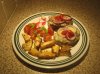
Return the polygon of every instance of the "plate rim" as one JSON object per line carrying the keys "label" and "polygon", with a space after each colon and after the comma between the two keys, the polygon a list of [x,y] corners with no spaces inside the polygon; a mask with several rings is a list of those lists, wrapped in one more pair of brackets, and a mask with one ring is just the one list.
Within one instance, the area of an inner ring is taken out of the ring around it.
{"label": "plate rim", "polygon": [[[24,61],[29,64],[40,68],[50,69],[59,68],[64,68],[62,67],[68,66],[76,62],[82,58],[84,56],[88,49],[89,45],[89,35],[86,28],[85,27],[82,23],[82,22],[79,21],[79,20],[72,16],[72,18],[76,20],[80,25],[81,23],[81,25],[84,29],[86,31],[87,39],[87,44],[84,50],[80,56],[77,56],[79,57],[75,59],[69,63],[67,63],[67,65],[64,64],[59,66],[45,66],[34,63],[33,63],[26,59],[17,51],[14,41],[14,36],[16,31],[19,26],[20,24],[21,26],[21,23],[25,21],[27,19],[35,15],[41,14],[46,13],[44,14],[48,13],[48,12],[40,12],[41,13],[37,13],[30,16],[22,20],[16,27],[14,31],[12,36],[12,40],[14,51],[18,56],[19,57]],[[49,12],[49,13],[63,13],[61,12],[57,12],[51,11],[53,12]],[[64,14],[66,14],[65,12]]]}

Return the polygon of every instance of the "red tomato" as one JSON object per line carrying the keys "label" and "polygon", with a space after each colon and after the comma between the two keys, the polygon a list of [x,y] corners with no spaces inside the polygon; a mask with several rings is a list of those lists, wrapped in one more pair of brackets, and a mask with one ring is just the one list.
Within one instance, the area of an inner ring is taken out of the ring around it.
{"label": "red tomato", "polygon": [[61,34],[66,35],[67,31],[68,30],[64,30],[64,32],[63,30]]}
{"label": "red tomato", "polygon": [[58,21],[62,21],[63,20],[61,15],[57,16],[55,16],[55,19]]}
{"label": "red tomato", "polygon": [[45,25],[46,23],[47,22],[42,22],[42,25]]}
{"label": "red tomato", "polygon": [[37,31],[36,32],[39,34],[41,31],[39,28],[35,30]]}
{"label": "red tomato", "polygon": [[34,29],[30,28],[29,34],[31,37],[34,33]]}
{"label": "red tomato", "polygon": [[54,35],[54,32],[51,26],[48,27],[48,32],[50,35]]}
{"label": "red tomato", "polygon": [[32,40],[34,40],[36,38],[36,34],[35,31],[37,31],[33,29],[35,28],[30,28],[30,30],[29,35],[30,35]]}
{"label": "red tomato", "polygon": [[39,34],[40,34],[41,38],[42,37],[47,33],[43,30],[41,30]]}
{"label": "red tomato", "polygon": [[31,27],[28,25],[27,24],[24,28],[24,32],[28,34],[29,34],[30,30]]}
{"label": "red tomato", "polygon": [[67,30],[65,37],[68,39],[70,39],[74,37],[75,35],[71,30]]}
{"label": "red tomato", "polygon": [[37,27],[36,23],[32,23],[31,29],[32,28],[34,30],[38,29],[37,28]]}
{"label": "red tomato", "polygon": [[30,28],[30,30],[29,35],[30,35],[32,40],[33,40],[37,37],[36,36],[34,28]]}
{"label": "red tomato", "polygon": [[36,24],[35,28],[39,28],[39,26],[40,22],[36,22],[38,23],[34,23]]}
{"label": "red tomato", "polygon": [[44,36],[44,40],[45,42],[48,41],[52,40],[52,36],[49,34],[45,35]]}

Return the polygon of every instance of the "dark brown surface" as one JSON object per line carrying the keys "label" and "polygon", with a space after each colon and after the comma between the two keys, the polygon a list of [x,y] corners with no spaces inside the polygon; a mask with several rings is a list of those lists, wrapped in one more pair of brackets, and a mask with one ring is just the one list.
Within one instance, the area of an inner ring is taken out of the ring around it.
{"label": "dark brown surface", "polygon": [[73,68],[69,69],[70,70],[65,69],[64,71],[59,72],[59,74],[99,74],[100,72],[100,38],[100,1],[98,0],[79,0],[60,0],[44,0],[46,1],[40,0],[23,0],[19,2],[19,5],[16,10],[12,17],[10,19],[8,23],[7,23],[0,36],[0,70],[0,74],[39,74],[39,73],[41,74],[46,71],[44,71],[40,72],[35,70],[33,66],[33,69],[28,66],[24,65],[22,62],[17,59],[13,51],[12,44],[12,40],[11,42],[12,36],[12,34],[15,28],[22,20],[31,15],[36,13],[48,11],[54,11],[61,12],[65,13],[74,17],[83,23],[87,30],[89,34],[90,40],[90,47],[87,55],[83,61],[78,65]]}
{"label": "dark brown surface", "polygon": [[16,1],[14,0],[0,0],[0,33],[1,33],[3,29],[5,26],[5,25],[13,13],[14,9],[15,11],[16,5]]}

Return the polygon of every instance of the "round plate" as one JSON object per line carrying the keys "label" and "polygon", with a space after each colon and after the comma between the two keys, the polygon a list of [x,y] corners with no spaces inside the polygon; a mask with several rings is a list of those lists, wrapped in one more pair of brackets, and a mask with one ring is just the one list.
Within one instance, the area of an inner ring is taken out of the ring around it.
{"label": "round plate", "polygon": [[73,47],[71,48],[71,52],[72,56],[70,57],[65,56],[57,57],[56,59],[44,60],[39,59],[36,57],[32,56],[26,52],[22,49],[22,44],[24,41],[22,35],[24,26],[28,24],[29,23],[33,22],[34,20],[34,22],[38,21],[38,18],[42,17],[40,16],[45,16],[47,18],[50,16],[58,14],[62,14],[58,12],[42,12],[44,13],[39,13],[31,16],[26,19],[19,24],[16,28],[13,34],[13,36],[12,41],[15,53],[24,61],[29,64],[40,68],[50,69],[61,68],[69,66],[72,64],[76,63],[78,61],[84,56],[88,49],[89,43],[89,39],[88,34],[84,26],[77,21],[77,20],[73,18],[73,25],[79,29],[80,33],[80,39],[77,44]]}

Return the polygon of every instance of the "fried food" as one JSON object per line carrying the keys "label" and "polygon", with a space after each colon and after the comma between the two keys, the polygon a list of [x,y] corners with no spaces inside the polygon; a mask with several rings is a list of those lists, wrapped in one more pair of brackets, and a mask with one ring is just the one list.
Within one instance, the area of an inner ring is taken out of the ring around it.
{"label": "fried food", "polygon": [[39,48],[40,44],[41,44],[42,40],[40,37],[36,37],[36,39],[34,41],[36,47]]}
{"label": "fried food", "polygon": [[51,48],[47,48],[47,49],[42,50],[40,54],[39,53],[38,58],[43,59],[51,59],[56,57],[56,54],[52,52],[52,49]]}
{"label": "fried food", "polygon": [[32,48],[29,52],[29,54],[34,55],[32,56],[37,56],[37,58],[40,53],[36,48]]}
{"label": "fried food", "polygon": [[30,40],[30,36],[26,33],[23,33],[22,35],[26,43],[27,42]]}
{"label": "fried food", "polygon": [[71,52],[70,51],[72,46],[66,45],[62,45],[61,49],[60,50],[60,54],[58,55],[63,56],[71,56]]}
{"label": "fried food", "polygon": [[54,45],[52,48],[53,53],[54,53],[58,54],[60,49],[60,46],[58,45]]}
{"label": "fried food", "polygon": [[50,40],[52,41],[49,41],[41,43],[41,45],[40,49],[43,49],[51,47],[55,44],[55,40]]}
{"label": "fried food", "polygon": [[22,47],[25,51],[29,51],[31,48],[32,44],[32,40],[30,39],[29,41],[23,44],[22,43]]}

